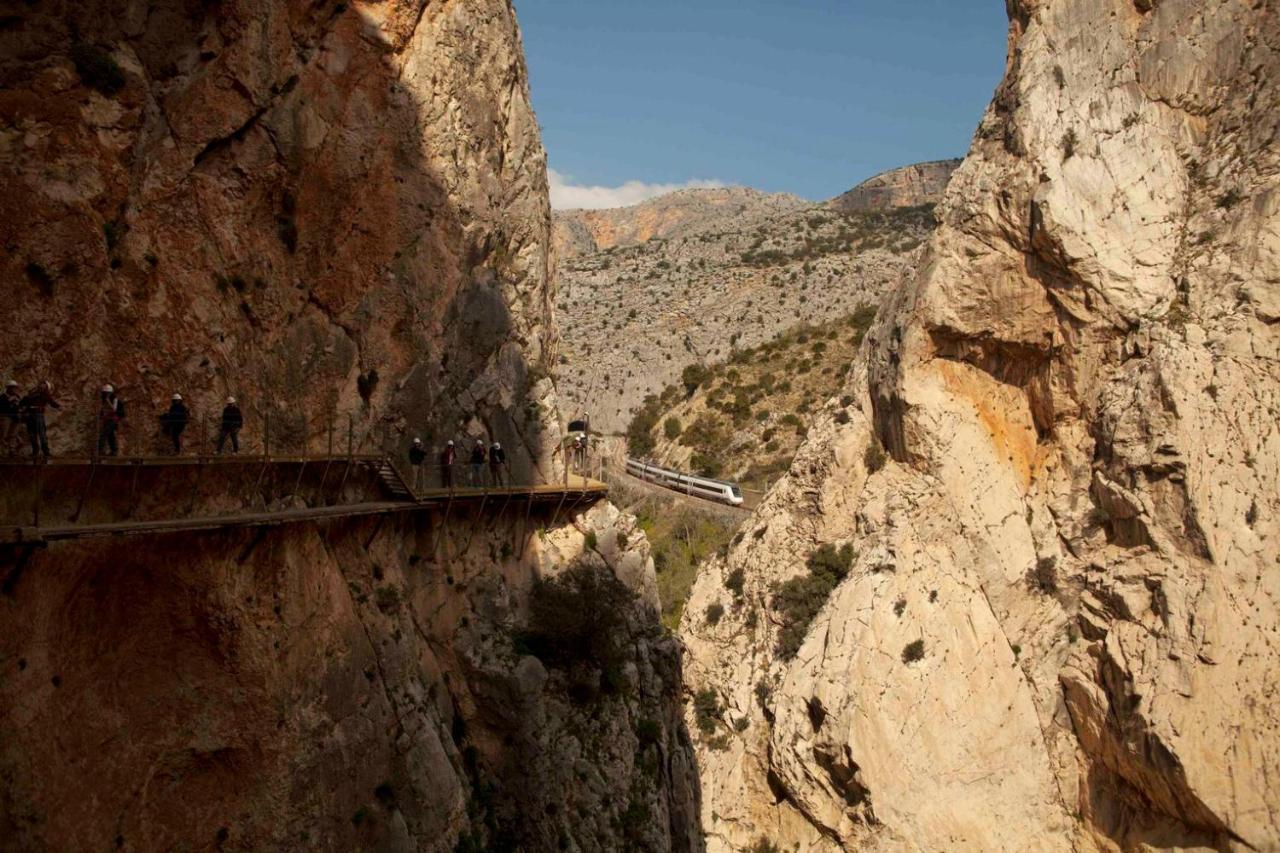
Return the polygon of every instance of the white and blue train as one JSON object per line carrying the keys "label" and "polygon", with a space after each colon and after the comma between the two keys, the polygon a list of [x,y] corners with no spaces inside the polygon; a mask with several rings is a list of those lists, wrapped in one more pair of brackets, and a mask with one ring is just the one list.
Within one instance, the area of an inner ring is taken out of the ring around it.
{"label": "white and blue train", "polygon": [[736,506],[741,505],[743,501],[741,490],[737,484],[708,478],[693,476],[645,462],[629,458],[625,461],[627,472],[633,476],[685,494]]}

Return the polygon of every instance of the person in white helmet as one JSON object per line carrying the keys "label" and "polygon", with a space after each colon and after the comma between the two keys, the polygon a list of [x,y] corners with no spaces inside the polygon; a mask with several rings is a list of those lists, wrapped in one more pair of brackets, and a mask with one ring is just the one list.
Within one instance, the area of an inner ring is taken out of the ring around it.
{"label": "person in white helmet", "polygon": [[32,461],[36,462],[41,453],[46,461],[50,458],[46,421],[47,408],[61,409],[53,395],[51,382],[46,380],[21,399],[20,406],[20,415],[26,427],[32,450]]}
{"label": "person in white helmet", "polygon": [[180,455],[182,451],[182,435],[190,421],[190,412],[180,393],[173,393],[169,409],[161,417],[162,433],[171,440],[175,455]]}
{"label": "person in white helmet", "polygon": [[425,482],[424,475],[424,463],[427,457],[427,453],[420,438],[415,437],[409,450],[409,460],[413,470],[413,488],[417,490],[422,488]]}
{"label": "person in white helmet", "polygon": [[220,429],[215,452],[220,455],[223,451],[224,443],[230,438],[232,452],[238,454],[239,448],[238,435],[243,425],[243,416],[234,396],[228,396],[221,417]]}
{"label": "person in white helmet", "polygon": [[454,487],[453,472],[453,467],[457,457],[454,441],[448,440],[440,455],[439,459],[441,471],[441,486],[452,491]]}
{"label": "person in white helmet", "polygon": [[[488,459],[492,484],[496,487],[504,486],[504,472],[506,461],[505,451],[496,439],[489,448]],[[506,485],[509,485],[509,477],[507,477]]]}
{"label": "person in white helmet", "polygon": [[20,418],[20,412],[21,396],[18,390],[18,383],[11,379],[6,381],[4,391],[0,398],[0,451],[7,456],[13,456],[17,454],[14,441],[17,435]]}
{"label": "person in white helmet", "polygon": [[100,396],[98,450],[98,455],[114,457],[118,455],[119,449],[117,434],[120,424],[125,417],[125,406],[112,385],[108,383],[102,387]]}

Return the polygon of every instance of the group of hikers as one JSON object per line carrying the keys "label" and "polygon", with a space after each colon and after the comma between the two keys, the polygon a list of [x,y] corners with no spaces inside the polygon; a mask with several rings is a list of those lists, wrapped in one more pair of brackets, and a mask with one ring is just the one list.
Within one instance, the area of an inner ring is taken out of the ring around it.
{"label": "group of hikers", "polygon": [[[49,409],[59,410],[61,406],[54,396],[52,384],[47,379],[24,395],[20,394],[18,382],[11,379],[6,381],[4,392],[0,399],[0,446],[7,455],[17,455],[15,445],[20,428],[25,428],[33,461],[48,460],[51,456],[48,438],[46,417]],[[102,386],[99,396],[97,419],[97,452],[99,456],[114,457],[119,455],[119,431],[127,416],[126,406],[111,383]],[[192,419],[192,414],[180,393],[173,393],[169,407],[159,416],[160,432],[171,445],[175,454],[182,454],[182,437]],[[243,415],[234,396],[228,396],[221,415],[216,451],[220,455],[229,442],[233,453],[239,453],[239,435],[244,423]]]}
{"label": "group of hikers", "polygon": [[[476,438],[469,455],[467,486],[475,488],[496,487],[510,484],[510,476],[505,451],[497,440],[487,446],[482,438]],[[438,456],[441,486],[452,490],[455,486],[454,467],[458,460],[457,448],[453,440],[448,440]],[[423,488],[426,482],[425,467],[428,453],[420,438],[414,438],[409,451],[409,459],[413,472],[415,489]]]}

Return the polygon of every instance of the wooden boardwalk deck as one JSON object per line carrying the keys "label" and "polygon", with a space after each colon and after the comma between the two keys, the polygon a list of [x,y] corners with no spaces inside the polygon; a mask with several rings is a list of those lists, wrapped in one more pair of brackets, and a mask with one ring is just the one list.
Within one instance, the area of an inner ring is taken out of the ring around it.
{"label": "wooden boardwalk deck", "polygon": [[[469,506],[488,505],[504,508],[536,503],[555,504],[560,508],[577,506],[604,498],[609,490],[605,483],[572,474],[565,482],[553,484],[482,488],[432,489],[410,494],[403,499],[374,501],[268,511],[247,511],[208,516],[196,516],[167,519],[42,526],[13,526],[0,528],[0,545],[37,547],[51,542],[104,537],[141,536],[247,527],[266,527],[305,522],[448,508],[457,505]],[[356,460],[377,462],[383,458],[374,456]],[[326,461],[298,458],[298,462]],[[104,464],[130,464],[123,460]],[[286,461],[278,457],[271,457],[271,461]],[[348,460],[344,455],[334,461]]]}

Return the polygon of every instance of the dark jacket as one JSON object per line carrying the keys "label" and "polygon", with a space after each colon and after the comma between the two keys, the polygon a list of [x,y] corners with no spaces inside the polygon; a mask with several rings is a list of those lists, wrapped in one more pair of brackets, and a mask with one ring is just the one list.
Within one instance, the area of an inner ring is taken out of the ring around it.
{"label": "dark jacket", "polygon": [[28,417],[45,414],[47,408],[61,409],[59,405],[50,392],[42,388],[37,388],[25,396],[20,403],[20,409],[24,411]]}
{"label": "dark jacket", "polygon": [[180,431],[187,426],[190,418],[190,414],[189,410],[182,401],[173,401],[167,411],[161,416],[161,420],[165,427],[171,430],[176,429]]}
{"label": "dark jacket", "polygon": [[449,466],[453,465],[456,459],[456,449],[451,446],[446,446],[441,453],[439,458],[441,466]]}
{"label": "dark jacket", "polygon": [[489,454],[489,461],[491,466],[498,467],[505,463],[505,450],[497,445],[490,447]]}
{"label": "dark jacket", "polygon": [[235,404],[227,404],[223,410],[221,420],[221,428],[225,431],[237,431],[243,427],[243,416],[239,407]]}
{"label": "dark jacket", "polygon": [[15,419],[18,417],[21,402],[21,398],[15,393],[9,393],[0,394],[0,417]]}
{"label": "dark jacket", "polygon": [[473,446],[470,456],[470,462],[474,465],[483,464],[486,460],[487,455],[485,447],[482,445]]}
{"label": "dark jacket", "polygon": [[422,465],[426,458],[427,454],[426,450],[420,445],[415,444],[410,447],[409,456],[410,463],[415,466]]}

